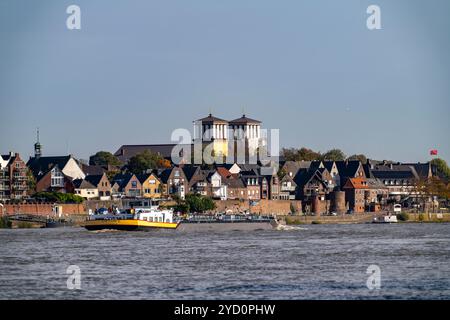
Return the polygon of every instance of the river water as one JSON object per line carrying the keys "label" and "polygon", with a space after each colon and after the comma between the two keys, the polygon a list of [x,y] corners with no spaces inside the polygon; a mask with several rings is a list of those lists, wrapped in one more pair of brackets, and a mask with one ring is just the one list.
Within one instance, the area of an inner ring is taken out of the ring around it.
{"label": "river water", "polygon": [[[350,225],[309,225],[297,230],[286,231],[220,232],[189,233],[173,232],[90,232],[77,228],[0,230],[0,299],[251,299],[450,299],[450,224],[410,224],[375,225],[370,224]],[[71,265],[79,266],[81,290],[70,290],[67,286],[67,268]],[[371,291],[367,285],[369,265],[376,265],[379,269],[379,282],[370,282]]]}

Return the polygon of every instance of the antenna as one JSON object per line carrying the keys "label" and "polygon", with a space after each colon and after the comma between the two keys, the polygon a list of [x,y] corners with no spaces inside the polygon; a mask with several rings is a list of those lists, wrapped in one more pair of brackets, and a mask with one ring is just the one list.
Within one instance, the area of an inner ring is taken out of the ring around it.
{"label": "antenna", "polygon": [[37,141],[39,144],[39,127],[37,127]]}

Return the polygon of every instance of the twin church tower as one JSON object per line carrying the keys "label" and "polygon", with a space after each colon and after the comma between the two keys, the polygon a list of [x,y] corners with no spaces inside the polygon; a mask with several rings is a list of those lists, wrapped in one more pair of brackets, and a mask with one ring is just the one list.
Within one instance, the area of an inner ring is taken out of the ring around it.
{"label": "twin church tower", "polygon": [[215,154],[218,155],[228,156],[229,151],[233,146],[236,151],[236,145],[231,146],[238,141],[242,142],[245,147],[246,158],[249,155],[255,155],[259,147],[266,145],[261,133],[261,121],[256,120],[246,117],[245,113],[241,118],[230,121],[225,120],[215,117],[210,113],[207,117],[194,121],[194,142],[198,142],[200,141],[205,144],[211,144]]}

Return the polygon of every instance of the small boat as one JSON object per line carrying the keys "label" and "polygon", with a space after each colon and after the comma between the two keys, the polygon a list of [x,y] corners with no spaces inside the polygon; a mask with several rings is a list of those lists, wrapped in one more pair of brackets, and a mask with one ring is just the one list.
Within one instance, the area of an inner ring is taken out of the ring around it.
{"label": "small boat", "polygon": [[398,222],[397,217],[396,215],[385,215],[383,216],[379,217],[381,218],[374,217],[372,223],[396,223]]}
{"label": "small boat", "polygon": [[145,231],[155,229],[176,229],[180,223],[173,220],[173,212],[168,210],[161,210],[154,208],[136,208],[123,213],[111,213],[90,215],[87,221],[82,226],[89,230],[103,230],[107,229],[112,230],[137,231]]}
{"label": "small boat", "polygon": [[71,221],[68,221],[64,219],[47,219],[43,228],[52,228],[65,227],[69,227],[74,225],[75,224]]}

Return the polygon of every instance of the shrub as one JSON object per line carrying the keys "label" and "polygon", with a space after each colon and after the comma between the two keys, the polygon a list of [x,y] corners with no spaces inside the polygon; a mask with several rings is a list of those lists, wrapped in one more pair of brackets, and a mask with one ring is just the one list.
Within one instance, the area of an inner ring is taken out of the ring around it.
{"label": "shrub", "polygon": [[12,223],[5,217],[1,217],[0,220],[0,229],[3,228],[11,228]]}
{"label": "shrub", "polygon": [[295,205],[291,202],[290,205],[290,213],[293,215],[297,214],[297,209]]}
{"label": "shrub", "polygon": [[213,210],[217,207],[216,206],[214,202],[211,198],[202,196],[197,194],[190,194],[186,195],[184,203],[187,205],[187,209],[191,212],[204,212],[209,210]]}
{"label": "shrub", "polygon": [[423,213],[420,213],[418,217],[419,222],[420,221],[424,221],[425,217]]}
{"label": "shrub", "polygon": [[33,195],[33,198],[42,199],[49,202],[66,203],[81,203],[85,200],[83,198],[77,195],[69,193],[49,192],[38,192]]}
{"label": "shrub", "polygon": [[322,222],[320,221],[315,220],[310,223],[312,224],[322,224]]}
{"label": "shrub", "polygon": [[409,215],[407,213],[403,212],[401,213],[400,213],[396,215],[398,220],[401,221],[408,221],[409,219]]}

